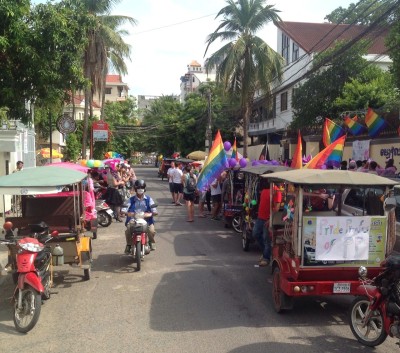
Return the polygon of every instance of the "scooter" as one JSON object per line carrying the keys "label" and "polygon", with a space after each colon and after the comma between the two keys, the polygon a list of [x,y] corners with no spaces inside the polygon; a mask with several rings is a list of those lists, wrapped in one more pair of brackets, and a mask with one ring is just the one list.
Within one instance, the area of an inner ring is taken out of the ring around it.
{"label": "scooter", "polygon": [[357,289],[359,296],[353,302],[350,309],[350,327],[352,332],[359,342],[370,347],[374,347],[384,342],[388,335],[398,339],[397,345],[400,347],[400,255],[390,255],[381,265],[386,269],[370,281],[367,277],[367,268],[363,266],[359,267],[360,285]]}
{"label": "scooter", "polygon": [[[25,333],[29,332],[36,324],[40,316],[42,301],[50,298],[50,289],[52,285],[52,268],[51,264],[52,258],[51,248],[44,245],[47,241],[51,240],[51,236],[57,236],[58,232],[54,231],[50,237],[47,224],[42,223],[29,225],[31,232],[33,232],[32,236],[16,239],[15,237],[9,236],[1,243],[6,245],[9,249],[14,251],[15,255],[15,261],[12,270],[17,274],[17,282],[13,297],[14,303],[14,321],[15,327],[18,332]],[[11,223],[7,228],[13,228]]]}
{"label": "scooter", "polygon": [[[132,251],[131,253],[135,259],[137,272],[141,270],[141,261],[143,260],[144,256],[149,254],[151,250],[149,245],[147,231],[148,233],[148,225],[145,219],[152,216],[152,212],[136,212],[134,217],[129,221],[127,227],[131,231],[132,241]],[[149,207],[156,208],[158,205],[154,204]]]}
{"label": "scooter", "polygon": [[96,202],[97,220],[98,224],[102,226],[103,227],[107,227],[112,223],[113,213],[113,212],[109,206],[104,200],[98,199],[94,202]]}

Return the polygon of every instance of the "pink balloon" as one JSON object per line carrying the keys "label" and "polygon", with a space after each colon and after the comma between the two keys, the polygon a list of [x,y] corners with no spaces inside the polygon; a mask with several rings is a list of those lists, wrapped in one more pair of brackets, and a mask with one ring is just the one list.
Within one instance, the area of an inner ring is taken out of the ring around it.
{"label": "pink balloon", "polygon": [[241,167],[243,168],[246,167],[247,163],[247,160],[245,158],[241,158],[239,161],[240,168]]}
{"label": "pink balloon", "polygon": [[229,151],[231,148],[231,143],[229,141],[225,141],[224,143],[224,147],[225,151]]}

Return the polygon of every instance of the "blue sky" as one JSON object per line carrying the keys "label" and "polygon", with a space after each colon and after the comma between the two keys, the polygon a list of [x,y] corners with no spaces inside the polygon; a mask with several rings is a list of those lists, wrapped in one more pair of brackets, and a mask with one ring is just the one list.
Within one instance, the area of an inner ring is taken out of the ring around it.
{"label": "blue sky", "polygon": [[[203,64],[205,59],[204,54],[206,37],[218,27],[220,21],[214,17],[226,4],[225,0],[141,0],[137,1],[127,0],[121,0],[111,13],[116,14],[130,16],[136,19],[139,23],[134,27],[127,28],[130,33],[124,40],[132,46],[131,61],[127,62],[129,73],[123,79],[129,86],[131,95],[161,95],[180,94],[180,79],[187,71],[187,66],[193,59]],[[347,8],[352,2],[356,4],[357,0],[267,0],[267,4],[275,5],[275,8],[281,11],[280,16],[284,21],[315,22],[324,22],[324,17],[339,6]],[[275,25],[267,25],[258,35],[268,43],[275,50],[277,33]],[[211,54],[220,47],[222,43],[217,43],[209,48],[208,54]],[[34,0],[35,3],[46,1]]]}

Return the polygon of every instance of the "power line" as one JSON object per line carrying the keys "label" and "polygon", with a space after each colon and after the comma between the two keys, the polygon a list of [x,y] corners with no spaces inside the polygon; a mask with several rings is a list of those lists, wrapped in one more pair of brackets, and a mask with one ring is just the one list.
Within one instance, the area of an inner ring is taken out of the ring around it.
{"label": "power line", "polygon": [[188,20],[171,24],[147,30],[141,31],[142,32],[133,33],[133,35],[137,35],[154,31],[166,28],[168,28],[180,25],[187,23],[192,22],[205,18],[216,15],[215,13],[213,14],[211,14]]}

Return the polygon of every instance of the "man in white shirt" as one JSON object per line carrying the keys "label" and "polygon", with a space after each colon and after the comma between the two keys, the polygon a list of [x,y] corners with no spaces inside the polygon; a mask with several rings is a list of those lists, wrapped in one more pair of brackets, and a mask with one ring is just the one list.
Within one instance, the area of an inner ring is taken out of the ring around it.
{"label": "man in white shirt", "polygon": [[172,199],[172,204],[175,204],[176,202],[173,183],[173,178],[172,176],[175,169],[175,162],[171,162],[171,166],[170,167],[167,171],[167,175],[169,183],[169,189],[171,193]]}
{"label": "man in white shirt", "polygon": [[177,206],[182,206],[182,204],[180,201],[182,198],[183,194],[182,177],[183,173],[181,169],[181,163],[177,163],[176,168],[173,170],[172,174],[173,188],[175,196],[174,198],[176,207]]}

